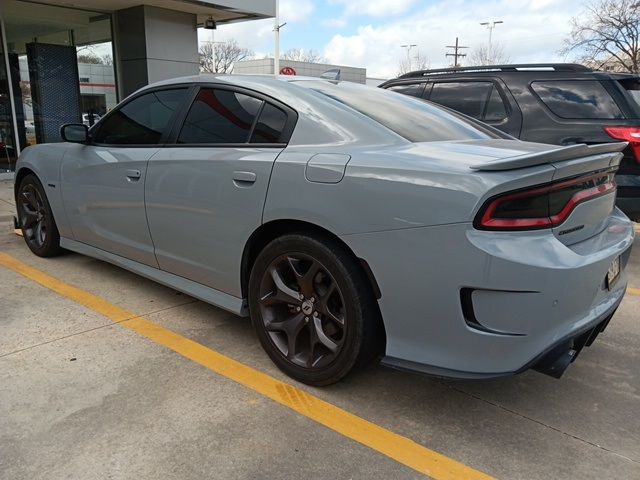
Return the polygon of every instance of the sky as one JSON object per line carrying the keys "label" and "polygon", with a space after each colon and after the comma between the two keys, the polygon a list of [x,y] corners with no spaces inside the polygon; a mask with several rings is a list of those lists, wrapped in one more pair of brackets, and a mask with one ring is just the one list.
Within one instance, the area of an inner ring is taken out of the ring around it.
{"label": "sky", "polygon": [[[502,20],[493,31],[493,44],[500,44],[511,63],[553,62],[573,60],[571,56],[566,58],[558,52],[571,29],[569,22],[583,11],[587,2],[582,0],[280,0],[280,23],[287,23],[281,30],[281,52],[294,48],[313,49],[320,53],[329,63],[366,68],[368,77],[391,78],[397,75],[400,61],[408,55],[401,45],[417,44],[411,51],[412,58],[418,50],[422,56],[426,56],[431,68],[445,67],[451,64],[445,46],[454,44],[457,35],[461,45],[468,46],[467,53],[488,43],[489,32],[480,22]],[[273,18],[219,26],[214,32],[214,41],[234,39],[243,47],[251,49],[258,58],[273,55],[274,47]],[[210,41],[210,31],[200,29],[200,41]]]}

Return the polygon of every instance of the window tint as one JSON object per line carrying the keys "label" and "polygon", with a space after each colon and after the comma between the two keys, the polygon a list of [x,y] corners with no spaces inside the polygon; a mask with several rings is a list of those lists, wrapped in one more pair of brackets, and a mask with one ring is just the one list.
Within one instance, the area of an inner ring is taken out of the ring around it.
{"label": "window tint", "polygon": [[418,84],[409,84],[397,85],[389,87],[388,90],[394,91],[398,93],[402,93],[403,94],[421,98],[423,93],[425,84],[423,82]]}
{"label": "window tint", "polygon": [[227,90],[205,88],[200,90],[188,113],[178,138],[178,143],[246,143],[255,119],[264,101],[244,94]]}
{"label": "window tint", "polygon": [[533,82],[532,87],[535,92],[553,113],[563,118],[579,119],[583,118],[592,119],[610,119],[623,118],[620,109],[600,82],[596,81],[572,81]]}
{"label": "window tint", "polygon": [[631,108],[633,111],[632,117],[636,118],[640,118],[640,78],[633,77],[628,79],[618,80],[618,83],[626,90],[630,97],[632,101]]}
{"label": "window tint", "polygon": [[493,85],[491,82],[452,82],[450,83],[434,83],[429,100],[448,107],[477,119],[482,119],[484,108]]}
{"label": "window tint", "polygon": [[486,106],[484,115],[483,120],[489,122],[494,121],[498,121],[502,120],[507,117],[507,111],[504,103],[502,98],[500,94],[495,86],[493,86],[488,102]]}
{"label": "window tint", "polygon": [[119,108],[101,122],[98,130],[94,137],[95,143],[114,144],[157,144],[169,123],[175,111],[181,107],[185,99],[187,89],[162,90],[143,94]]}
{"label": "window tint", "polygon": [[340,82],[336,84],[328,82],[304,81],[297,81],[298,85],[312,89],[370,118],[408,140],[414,142],[445,141],[475,139],[502,138],[500,135],[473,123],[460,116],[418,99],[403,95],[397,95],[384,89],[373,87],[369,87],[348,82]]}
{"label": "window tint", "polygon": [[261,113],[251,138],[251,143],[278,143],[283,141],[282,135],[287,119],[286,113],[278,108],[266,103]]}

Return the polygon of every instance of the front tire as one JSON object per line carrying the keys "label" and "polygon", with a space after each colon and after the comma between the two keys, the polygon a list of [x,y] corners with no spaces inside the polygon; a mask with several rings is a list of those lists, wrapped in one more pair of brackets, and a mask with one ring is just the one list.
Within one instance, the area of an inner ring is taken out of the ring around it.
{"label": "front tire", "polygon": [[262,345],[272,360],[284,373],[301,382],[316,386],[322,386],[337,382],[356,367],[365,365],[376,355],[378,311],[367,281],[356,259],[337,241],[329,237],[314,237],[303,234],[288,234],[273,240],[259,254],[252,269],[249,284],[249,304],[252,322]]}
{"label": "front tire", "polygon": [[60,245],[60,237],[51,208],[41,183],[34,174],[28,174],[21,181],[16,199],[18,217],[24,240],[31,251],[36,255],[42,257],[50,257],[58,255],[63,251]]}

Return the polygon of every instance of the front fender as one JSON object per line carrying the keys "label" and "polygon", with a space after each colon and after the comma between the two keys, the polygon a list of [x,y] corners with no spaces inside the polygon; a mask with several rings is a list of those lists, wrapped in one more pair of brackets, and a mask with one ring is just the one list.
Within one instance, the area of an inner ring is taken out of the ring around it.
{"label": "front fender", "polygon": [[54,216],[61,237],[73,238],[65,212],[61,187],[60,176],[61,166],[68,144],[64,143],[55,144],[43,144],[31,146],[22,151],[17,161],[16,167],[14,192],[17,193],[22,178],[30,173],[35,174],[43,186],[46,195]]}

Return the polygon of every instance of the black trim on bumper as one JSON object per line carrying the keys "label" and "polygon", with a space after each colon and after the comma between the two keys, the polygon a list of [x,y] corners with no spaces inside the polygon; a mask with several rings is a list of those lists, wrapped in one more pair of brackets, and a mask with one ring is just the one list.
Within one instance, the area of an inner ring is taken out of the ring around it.
{"label": "black trim on bumper", "polygon": [[531,369],[559,378],[569,365],[575,360],[582,349],[586,346],[590,346],[598,335],[605,329],[625,296],[623,295],[609,310],[585,327],[571,333],[542,352],[524,366],[516,371],[508,372],[469,372],[450,369],[419,363],[393,357],[385,356],[381,361],[381,365],[408,372],[452,379],[488,379],[515,375]]}

